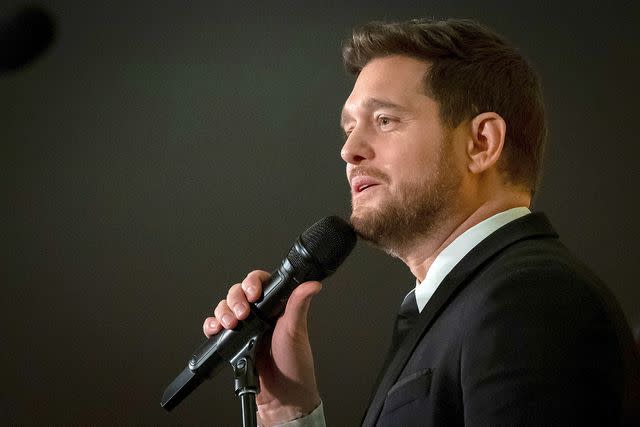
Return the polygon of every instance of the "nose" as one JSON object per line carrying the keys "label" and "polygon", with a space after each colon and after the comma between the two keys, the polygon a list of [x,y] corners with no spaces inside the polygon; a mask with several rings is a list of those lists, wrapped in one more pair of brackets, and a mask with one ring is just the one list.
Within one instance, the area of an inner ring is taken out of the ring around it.
{"label": "nose", "polygon": [[343,160],[349,164],[361,164],[363,161],[370,160],[374,157],[374,152],[368,140],[362,132],[356,128],[349,135],[342,148],[340,153]]}

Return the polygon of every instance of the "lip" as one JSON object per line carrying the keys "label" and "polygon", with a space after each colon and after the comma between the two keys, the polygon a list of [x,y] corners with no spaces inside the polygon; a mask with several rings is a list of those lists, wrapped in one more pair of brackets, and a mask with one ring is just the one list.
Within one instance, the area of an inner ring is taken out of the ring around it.
{"label": "lip", "polygon": [[380,185],[379,181],[369,176],[364,175],[360,175],[352,178],[350,183],[352,194],[356,195],[361,193],[373,187]]}

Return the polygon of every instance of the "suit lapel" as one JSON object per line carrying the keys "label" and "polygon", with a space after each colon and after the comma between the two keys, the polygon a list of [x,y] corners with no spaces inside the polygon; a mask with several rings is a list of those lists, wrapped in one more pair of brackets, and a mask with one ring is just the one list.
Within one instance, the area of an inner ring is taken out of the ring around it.
{"label": "suit lapel", "polygon": [[524,239],[539,237],[558,237],[545,215],[541,213],[533,213],[512,221],[494,232],[469,252],[443,280],[419,316],[417,323],[398,348],[382,377],[363,421],[363,426],[372,426],[376,423],[390,387],[394,384],[421,338],[426,333],[437,317],[460,289],[467,283],[467,279],[484,264],[498,253],[514,243]]}

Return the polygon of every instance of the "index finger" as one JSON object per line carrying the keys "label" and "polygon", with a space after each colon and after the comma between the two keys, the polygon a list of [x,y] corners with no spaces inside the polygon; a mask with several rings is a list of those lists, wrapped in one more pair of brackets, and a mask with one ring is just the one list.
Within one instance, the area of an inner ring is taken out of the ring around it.
{"label": "index finger", "polygon": [[267,281],[270,277],[272,275],[268,272],[260,270],[254,270],[248,274],[242,282],[241,286],[246,295],[248,301],[253,302],[257,301],[262,295],[263,287],[263,283]]}

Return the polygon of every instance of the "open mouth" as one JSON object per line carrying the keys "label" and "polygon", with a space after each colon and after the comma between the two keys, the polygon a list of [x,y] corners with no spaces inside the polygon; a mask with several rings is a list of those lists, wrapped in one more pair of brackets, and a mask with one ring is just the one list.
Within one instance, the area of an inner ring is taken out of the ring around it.
{"label": "open mouth", "polygon": [[373,178],[369,176],[355,176],[351,181],[351,189],[353,194],[359,194],[373,187],[378,186],[380,182]]}

